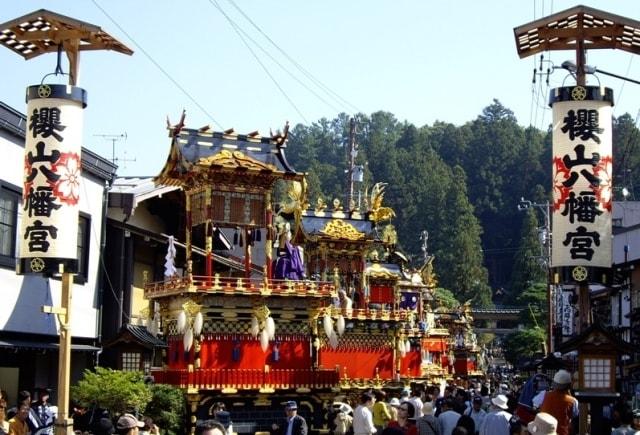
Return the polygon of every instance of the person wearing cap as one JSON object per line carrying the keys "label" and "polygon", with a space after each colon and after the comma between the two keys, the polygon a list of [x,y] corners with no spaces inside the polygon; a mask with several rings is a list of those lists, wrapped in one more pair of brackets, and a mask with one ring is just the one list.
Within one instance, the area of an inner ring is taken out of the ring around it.
{"label": "person wearing cap", "polygon": [[475,434],[478,434],[483,421],[487,414],[485,410],[482,409],[483,402],[483,398],[480,396],[474,396],[472,400],[471,406],[466,409],[463,414],[468,416],[472,418],[475,424]]}
{"label": "person wearing cap", "polygon": [[140,421],[134,416],[131,414],[125,413],[117,419],[116,428],[116,432],[120,435],[138,435],[140,429],[144,427],[144,422]]}
{"label": "person wearing cap", "polygon": [[297,414],[297,403],[294,401],[289,401],[285,403],[286,420],[279,424],[273,424],[272,427],[273,432],[280,435],[307,435],[308,431],[308,427],[305,419],[301,416]]}
{"label": "person wearing cap", "polygon": [[529,422],[527,426],[527,430],[530,434],[535,435],[557,435],[556,428],[557,430],[557,420],[553,416],[549,414],[544,412],[539,412],[535,417],[533,421]]}
{"label": "person wearing cap", "polygon": [[398,408],[400,405],[400,400],[396,397],[394,397],[390,399],[388,408],[391,416],[391,421],[393,420],[397,420],[398,414]]}
{"label": "person wearing cap", "polygon": [[489,413],[485,417],[479,429],[479,435],[509,435],[510,431],[510,422],[512,415],[507,411],[508,407],[508,399],[504,394],[499,394],[491,399],[491,408]]}
{"label": "person wearing cap", "polygon": [[374,427],[371,409],[375,402],[375,398],[371,392],[362,392],[360,399],[360,405],[356,408],[354,412],[353,425],[354,435],[370,435],[377,432],[377,429]]}
{"label": "person wearing cap", "polygon": [[557,430],[558,435],[569,435],[571,430],[571,420],[578,417],[578,401],[570,394],[569,390],[571,386],[572,376],[568,371],[560,369],[554,376],[553,381],[553,390],[546,393],[539,411],[552,415],[557,421]]}
{"label": "person wearing cap", "polygon": [[352,426],[353,418],[350,414],[354,411],[349,404],[344,403],[340,403],[337,407],[337,411],[335,417],[333,421],[334,425],[334,429],[333,431],[334,435],[344,435],[348,433]]}

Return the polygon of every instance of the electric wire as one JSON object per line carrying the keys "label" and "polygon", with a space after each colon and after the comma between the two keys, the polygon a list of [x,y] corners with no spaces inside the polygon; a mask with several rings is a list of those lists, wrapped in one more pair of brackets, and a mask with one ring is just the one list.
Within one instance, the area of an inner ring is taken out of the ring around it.
{"label": "electric wire", "polygon": [[[612,109],[612,115],[615,114],[616,109],[620,104],[621,99],[623,92],[625,88],[626,80],[622,80],[618,94],[616,97],[616,104]],[[635,56],[631,53],[629,56],[629,63],[628,63],[626,72],[624,76],[628,78],[630,71],[633,60]]]}
{"label": "electric wire", "polygon": [[235,23],[226,13],[215,0],[209,0],[210,3],[225,17],[243,43],[266,73],[285,98],[304,121],[307,125],[309,122],[297,106],[280,85],[278,82],[247,42]]}
{"label": "electric wire", "polygon": [[135,40],[105,9],[100,6],[97,0],[92,0],[95,6],[136,46],[139,51],[143,53],[152,64],[170,81],[205,115],[215,124],[221,129],[225,129],[199,102],[176,80],[139,44]]}
{"label": "electric wire", "polygon": [[293,79],[315,96],[321,101],[333,110],[340,113],[340,110],[320,95],[297,77],[263,47],[254,39],[237,24],[238,23],[233,22],[233,24],[239,32],[240,32],[259,49],[277,65],[286,73]]}
{"label": "electric wire", "polygon": [[358,112],[362,112],[359,108],[341,96],[330,88],[308,71],[290,56],[277,44],[252,20],[237,4],[234,0],[228,0],[229,3],[270,43],[288,60],[303,74],[317,86],[322,89],[339,104],[345,105]]}

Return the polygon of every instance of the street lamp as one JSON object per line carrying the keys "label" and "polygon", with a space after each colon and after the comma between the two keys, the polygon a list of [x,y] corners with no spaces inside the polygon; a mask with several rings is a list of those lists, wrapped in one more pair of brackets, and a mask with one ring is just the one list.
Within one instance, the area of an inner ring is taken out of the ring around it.
{"label": "street lamp", "polygon": [[533,207],[541,210],[544,216],[544,226],[538,229],[538,235],[541,246],[545,248],[542,258],[543,258],[542,267],[547,268],[547,298],[548,320],[547,332],[548,352],[553,352],[553,344],[552,323],[553,303],[552,290],[551,267],[551,238],[552,236],[550,220],[550,209],[551,205],[548,200],[544,203],[536,203],[521,197],[517,207],[518,211],[525,211]]}

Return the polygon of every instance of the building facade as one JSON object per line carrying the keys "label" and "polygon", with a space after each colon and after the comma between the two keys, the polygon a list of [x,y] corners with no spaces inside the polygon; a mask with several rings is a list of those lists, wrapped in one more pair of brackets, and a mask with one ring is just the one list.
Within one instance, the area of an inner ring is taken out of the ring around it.
{"label": "building facade", "polygon": [[[23,212],[24,144],[28,119],[24,114],[0,102],[0,154],[4,158],[0,175],[0,285],[2,289],[2,302],[0,306],[0,386],[9,393],[9,400],[15,400],[18,391],[29,390],[39,386],[53,387],[54,403],[56,398],[59,324],[55,315],[43,313],[42,306],[60,306],[61,284],[59,279],[33,275],[16,275],[17,255],[22,238],[20,234],[20,219]],[[79,272],[74,276],[72,330],[72,381],[77,380],[85,368],[92,367],[98,361],[102,313],[101,308],[104,291],[110,291],[103,286],[102,246],[104,242],[104,223],[108,188],[115,176],[116,166],[93,152],[82,148],[82,178],[79,203],[80,213],[77,248]]]}

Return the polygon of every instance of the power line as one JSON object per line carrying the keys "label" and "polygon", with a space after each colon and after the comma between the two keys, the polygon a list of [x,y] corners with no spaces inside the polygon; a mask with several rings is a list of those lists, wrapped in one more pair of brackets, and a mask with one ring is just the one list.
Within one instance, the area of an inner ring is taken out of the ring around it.
{"label": "power line", "polygon": [[333,110],[337,112],[341,111],[333,105],[312,89],[308,86],[292,73],[273,56],[255,40],[234,22],[233,24],[237,30],[240,32],[248,39],[268,57],[285,72],[302,86]]}
{"label": "power line", "polygon": [[209,0],[210,3],[225,17],[239,37],[243,43],[276,86],[291,105],[305,122],[307,125],[309,122],[296,105],[287,94],[253,50],[242,35],[234,21],[229,17],[219,5],[216,0]]}
{"label": "power line", "polygon": [[339,104],[343,104],[358,112],[362,112],[359,108],[351,103],[335,92],[314,76],[292,58],[277,44],[236,4],[234,0],[228,0],[235,9],[262,35],[288,60],[301,72],[317,86],[323,90]]}
{"label": "power line", "polygon": [[140,51],[164,74],[166,78],[167,78],[194,104],[221,129],[225,128],[201,105],[191,95],[187,90],[183,87],[141,46],[137,43],[133,37],[113,18],[98,4],[97,0],[92,0],[95,6],[119,29],[136,47]]}

